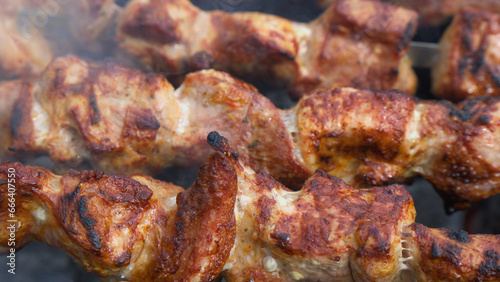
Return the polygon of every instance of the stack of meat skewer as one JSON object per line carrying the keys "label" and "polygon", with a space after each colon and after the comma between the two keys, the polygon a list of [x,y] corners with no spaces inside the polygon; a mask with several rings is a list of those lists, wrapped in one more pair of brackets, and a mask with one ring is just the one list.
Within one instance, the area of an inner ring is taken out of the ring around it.
{"label": "stack of meat skewer", "polygon": [[[452,208],[464,209],[499,192],[497,97],[469,99],[457,104],[444,101],[421,101],[405,94],[415,92],[416,79],[405,54],[419,21],[415,12],[376,1],[337,1],[310,24],[291,22],[278,17],[254,13],[203,12],[187,1],[130,1],[123,9],[110,0],[87,8],[82,21],[93,19],[105,27],[75,23],[68,32],[93,42],[86,54],[96,57],[112,54],[114,62],[98,62],[69,55],[56,58],[42,70],[24,59],[19,65],[1,65],[2,77],[11,79],[0,84],[0,125],[6,129],[0,150],[1,158],[27,162],[43,154],[56,163],[79,170],[97,168],[105,171],[68,172],[60,177],[45,169],[6,162],[0,169],[0,187],[7,196],[9,168],[17,170],[18,248],[34,238],[67,251],[86,270],[111,279],[141,280],[214,279],[221,273],[227,280],[311,280],[354,279],[383,281],[411,277],[420,280],[434,279],[491,280],[499,279],[499,237],[492,235],[469,235],[465,233],[430,229],[414,222],[415,216],[412,199],[402,186],[363,188],[403,182],[419,175],[429,180]],[[194,185],[187,191],[145,176],[113,176],[139,173],[155,175],[168,166],[198,166],[205,163]],[[285,89],[295,98],[301,97],[296,105],[282,111],[243,79]],[[471,73],[484,69],[491,75],[491,64],[470,63]],[[8,217],[7,198],[1,197],[0,212],[2,219]],[[107,33],[114,33],[113,52],[105,48]],[[443,48],[441,59],[457,57],[445,54],[459,52]],[[481,15],[487,12],[471,9],[463,13]],[[7,232],[1,232],[2,246],[6,247]],[[62,19],[75,13],[61,10]],[[454,75],[440,67],[439,75]],[[44,42],[43,34],[36,34],[37,41]],[[459,15],[451,27],[460,25]],[[325,218],[318,224],[311,218]]]}

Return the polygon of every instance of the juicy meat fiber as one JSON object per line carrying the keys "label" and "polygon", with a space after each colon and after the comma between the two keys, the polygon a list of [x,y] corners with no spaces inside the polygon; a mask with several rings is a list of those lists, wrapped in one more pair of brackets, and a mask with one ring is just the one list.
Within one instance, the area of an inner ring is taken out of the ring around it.
{"label": "juicy meat fiber", "polygon": [[473,97],[486,96],[500,96],[500,15],[483,10],[468,8],[460,12],[446,31],[440,42],[440,61],[436,63],[432,71],[433,79],[432,90],[437,97],[458,101]]}
{"label": "juicy meat fiber", "polygon": [[331,7],[319,18],[307,24],[293,22],[276,16],[257,13],[226,13],[221,11],[203,12],[186,0],[133,0],[125,7],[118,29],[121,48],[138,58],[143,64],[156,72],[162,72],[175,81],[190,71],[212,68],[228,72],[244,79],[253,79],[287,87],[292,95],[299,97],[309,91],[323,87],[348,86],[375,89],[399,89],[409,94],[416,91],[416,77],[404,55],[417,27],[417,16],[414,12],[383,3],[367,1],[340,1]]}
{"label": "juicy meat fiber", "polygon": [[465,231],[453,232],[443,229],[430,229],[414,222],[415,212],[412,199],[403,186],[376,187],[369,189],[354,189],[340,180],[321,171],[316,172],[300,191],[292,192],[265,173],[257,173],[241,162],[227,146],[227,140],[213,132],[209,141],[221,151],[211,156],[198,174],[198,178],[190,189],[184,192],[178,187],[143,176],[122,177],[104,174],[98,171],[69,172],[62,176],[57,176],[43,168],[25,167],[17,163],[0,164],[0,244],[6,252],[9,233],[7,226],[7,183],[9,168],[15,168],[17,214],[16,249],[34,239],[41,240],[66,251],[86,270],[107,278],[134,281],[173,281],[182,280],[211,281],[220,273],[229,281],[291,281],[298,280],[329,281],[373,281],[412,280],[423,281],[452,280],[463,281],[500,279],[500,237],[492,235],[468,235]]}
{"label": "juicy meat fiber", "polygon": [[[53,62],[38,82],[24,84],[21,92],[10,96],[19,98],[14,105],[14,113],[10,119],[12,137],[5,137],[11,153],[20,158],[47,153],[53,161],[74,166],[86,163],[106,171],[126,174],[137,173],[153,174],[168,166],[200,165],[211,151],[205,142],[206,135],[214,129],[229,137],[241,159],[257,170],[264,170],[289,187],[297,188],[317,169],[321,169],[358,187],[404,181],[419,174],[431,181],[440,193],[457,208],[464,208],[470,203],[500,192],[500,157],[499,98],[468,100],[456,105],[446,102],[418,101],[398,91],[374,91],[343,88],[320,90],[302,98],[296,106],[287,110],[279,110],[269,100],[258,93],[255,88],[224,73],[208,70],[189,74],[183,85],[176,90],[161,76],[143,73],[109,63],[102,64],[83,61],[75,57],[63,57]],[[0,84],[0,93],[5,91],[9,84]]]}

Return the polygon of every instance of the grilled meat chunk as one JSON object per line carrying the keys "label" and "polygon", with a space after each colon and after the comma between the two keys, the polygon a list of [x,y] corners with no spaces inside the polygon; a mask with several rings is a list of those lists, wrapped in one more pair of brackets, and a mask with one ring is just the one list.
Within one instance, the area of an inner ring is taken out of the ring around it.
{"label": "grilled meat chunk", "polygon": [[[459,12],[463,8],[469,6],[492,12],[500,12],[500,3],[496,0],[423,0],[419,1],[411,0],[381,0],[384,2],[388,2],[418,12],[420,24],[427,26],[437,26],[445,23]],[[319,6],[324,7],[328,7],[339,0],[316,0]],[[374,1],[381,1],[379,0],[371,0]]]}
{"label": "grilled meat chunk", "polygon": [[416,77],[404,55],[415,32],[417,21],[417,13],[387,4],[368,1],[339,1],[317,19],[307,24],[293,22],[276,16],[257,13],[227,13],[220,11],[205,12],[192,5],[188,0],[149,0],[130,2],[123,13],[118,30],[121,48],[139,59],[144,65],[157,72],[164,72],[170,80],[178,82],[187,72],[210,68],[227,71],[243,79],[256,79],[280,86],[286,86],[294,97],[299,97],[309,91],[322,87],[349,86],[376,89],[399,89],[410,94],[416,91]]}
{"label": "grilled meat chunk", "polygon": [[248,84],[235,79],[225,73],[209,70],[189,74],[182,86],[175,90],[162,76],[146,74],[110,63],[102,64],[84,61],[72,56],[59,59],[49,66],[42,79],[34,83],[26,83],[14,105],[10,142],[6,146],[20,158],[40,154],[48,154],[54,162],[75,166],[86,163],[109,172],[128,174],[135,173],[153,174],[168,166],[200,165],[210,152],[204,137],[213,129],[229,137],[240,157],[255,169],[268,171],[275,178],[293,188],[299,188],[303,181],[317,169],[321,169],[358,187],[404,181],[419,174],[430,180],[441,194],[458,208],[500,192],[500,157],[499,98],[467,100],[457,105],[446,102],[418,101],[398,91],[373,91],[350,88],[337,88],[318,91],[302,98],[296,106],[287,110],[280,110]]}
{"label": "grilled meat chunk", "polygon": [[440,59],[432,70],[432,90],[437,97],[458,101],[473,97],[486,96],[500,96],[500,15],[483,10],[468,8],[460,12],[446,31],[440,42]]}
{"label": "grilled meat chunk", "polygon": [[43,168],[25,167],[17,163],[5,163],[0,166],[0,225],[0,245],[7,251],[9,237],[7,199],[9,178],[15,179],[17,211],[15,215],[16,248],[20,248],[33,239],[44,241],[69,253],[84,269],[110,279],[156,281],[182,279],[206,281],[212,280],[221,272],[227,281],[292,281],[297,280],[332,281],[385,281],[412,279],[419,281],[450,280],[496,280],[500,278],[499,256],[500,237],[492,235],[472,235],[440,229],[431,229],[414,222],[415,212],[412,199],[404,187],[397,185],[367,189],[354,189],[340,180],[321,171],[316,172],[300,191],[291,191],[265,173],[257,173],[240,161],[235,153],[227,147],[227,140],[216,133],[211,133],[210,143],[222,151],[212,155],[201,169],[193,186],[183,193],[181,188],[143,176],[124,177],[104,174],[98,171],[69,172],[62,176],[57,176]]}

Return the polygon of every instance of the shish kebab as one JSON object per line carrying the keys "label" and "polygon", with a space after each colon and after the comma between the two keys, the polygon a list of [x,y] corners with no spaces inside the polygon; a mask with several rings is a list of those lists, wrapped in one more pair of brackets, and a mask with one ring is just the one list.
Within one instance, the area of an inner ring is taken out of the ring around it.
{"label": "shish kebab", "polygon": [[225,73],[209,70],[189,74],[183,84],[175,90],[163,76],[147,74],[110,63],[94,63],[70,56],[54,60],[37,82],[5,82],[0,84],[0,123],[4,128],[0,153],[2,158],[13,155],[25,160],[31,156],[48,155],[54,162],[67,164],[74,167],[84,163],[108,172],[126,174],[139,173],[154,174],[166,167],[200,165],[211,151],[205,143],[205,135],[216,129],[229,138],[240,158],[257,170],[264,170],[291,188],[299,188],[303,181],[319,168],[357,187],[404,181],[420,174],[434,184],[440,194],[456,208],[466,208],[470,203],[500,192],[500,115],[499,98],[470,99],[456,105],[446,102],[420,101],[397,91],[376,91],[341,88],[320,90],[302,98],[295,107],[285,110],[278,109],[252,86],[236,79]]}
{"label": "shish kebab", "polygon": [[258,13],[228,13],[220,11],[202,11],[187,0],[131,0],[121,14],[118,26],[119,46],[153,71],[165,73],[170,80],[180,77],[191,71],[211,68],[228,72],[240,78],[264,81],[287,88],[295,98],[318,88],[347,86],[379,90],[388,89],[399,89],[409,94],[416,91],[416,77],[405,54],[417,27],[417,13],[389,4],[370,1],[352,1],[340,0],[329,8],[317,19],[307,24],[289,21],[280,17]]}
{"label": "shish kebab", "polygon": [[66,251],[85,269],[110,280],[145,281],[212,281],[221,273],[227,281],[430,281],[443,280],[466,281],[494,281],[500,279],[500,235],[468,235],[465,231],[455,232],[444,229],[433,229],[414,222],[415,212],[411,197],[403,186],[397,185],[367,189],[356,189],[322,171],[317,171],[300,191],[292,191],[276,181],[268,173],[257,173],[238,159],[238,154],[229,148],[226,140],[215,132],[209,134],[209,143],[220,152],[211,155],[198,174],[198,178],[188,190],[141,175],[126,177],[105,174],[99,171],[70,171],[61,177],[44,168],[24,166],[18,163],[0,164],[0,245],[3,252],[10,252],[7,200],[10,170],[14,170],[17,199],[16,248],[21,248],[32,240],[39,240]]}
{"label": "shish kebab", "polygon": [[[34,0],[26,0],[8,4],[1,14],[0,29],[4,31],[0,37],[5,44],[0,45],[0,78],[33,75],[40,73],[53,57],[67,53],[80,54],[85,48],[98,54],[103,53],[117,52],[114,44],[105,44],[103,37],[111,38],[118,37],[119,45],[126,55],[117,55],[123,63],[131,63],[129,57],[136,58],[152,71],[165,73],[171,81],[179,81],[187,72],[209,68],[228,71],[241,77],[258,79],[282,87],[287,86],[296,98],[318,87],[347,86],[380,89],[400,89],[410,94],[416,91],[416,77],[405,54],[416,29],[417,13],[387,4],[342,1],[325,12],[322,16],[308,24],[295,22],[276,16],[259,13],[228,13],[220,11],[203,12],[187,0],[165,1],[160,0],[144,1],[130,1],[124,10],[110,0],[89,2],[81,0],[70,6],[65,0],[52,0],[66,3],[54,2],[58,11],[57,16],[64,27],[68,26],[70,40],[58,38],[50,40],[44,37],[51,29],[33,25],[39,12],[43,15],[48,8]],[[60,45],[68,46],[68,50],[58,51]],[[35,19],[25,16],[33,12]]]}
{"label": "shish kebab", "polygon": [[[382,0],[383,1],[409,9],[414,10],[419,13],[419,21],[422,26],[437,26],[445,23],[459,12],[463,7],[471,6],[492,12],[500,12],[500,2],[496,0],[422,0],[418,1],[412,0]],[[327,7],[339,0],[316,0],[321,7]],[[375,1],[381,1],[379,0],[372,0]]]}

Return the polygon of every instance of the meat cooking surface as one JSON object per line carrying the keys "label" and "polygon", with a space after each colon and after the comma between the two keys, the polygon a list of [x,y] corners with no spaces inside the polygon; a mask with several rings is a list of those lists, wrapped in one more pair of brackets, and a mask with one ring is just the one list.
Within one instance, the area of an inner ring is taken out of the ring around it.
{"label": "meat cooking surface", "polygon": [[[212,134],[210,142],[222,152],[211,156],[198,174],[198,178],[190,189],[184,192],[178,187],[143,176],[124,177],[104,174],[98,171],[69,172],[62,176],[56,176],[46,169],[35,167],[25,167],[17,163],[5,163],[0,166],[0,187],[2,191],[0,217],[6,219],[6,196],[8,168],[16,168],[20,204],[23,208],[17,224],[20,247],[33,239],[42,240],[69,253],[85,269],[104,277],[131,280],[173,280],[177,278],[208,280],[215,278],[220,271],[228,281],[264,280],[289,281],[304,279],[326,281],[347,281],[357,279],[376,281],[390,281],[398,278],[425,281],[453,278],[460,280],[496,280],[500,278],[498,268],[500,237],[493,235],[469,235],[465,232],[453,232],[442,229],[431,229],[414,222],[415,213],[411,197],[403,186],[376,187],[369,189],[354,189],[340,180],[320,171],[316,172],[300,191],[292,192],[265,173],[256,173],[238,159],[221,136]],[[0,244],[6,246],[8,235],[7,227],[0,230]]]}
{"label": "meat cooking surface", "polygon": [[440,42],[440,59],[433,68],[432,92],[438,97],[458,101],[473,97],[488,96],[500,96],[500,44],[500,15],[483,10],[469,8],[461,11],[447,29]]}
{"label": "meat cooking surface", "polygon": [[226,71],[246,79],[256,79],[287,88],[297,98],[311,90],[322,87],[348,86],[377,89],[399,89],[410,94],[416,91],[416,77],[404,55],[416,29],[417,15],[413,12],[387,4],[368,1],[340,1],[328,9],[318,18],[308,24],[293,22],[279,17],[257,13],[227,13],[219,11],[203,12],[186,0],[167,1],[163,0],[131,1],[126,7],[118,28],[118,35],[121,41],[120,47],[137,58],[145,65],[157,72],[162,72],[174,79],[191,71],[210,68]]}
{"label": "meat cooking surface", "polygon": [[[476,7],[483,10],[494,12],[500,12],[500,3],[495,0],[423,0],[419,1],[411,0],[382,0],[383,1],[409,9],[418,11],[420,24],[427,26],[436,26],[444,24],[454,16],[463,8],[468,6],[471,7]],[[325,8],[339,0],[315,0],[319,5]],[[373,0],[376,1],[381,1],[379,0]]]}
{"label": "meat cooking surface", "polygon": [[[208,156],[210,149],[204,142],[206,134],[215,129],[229,137],[240,157],[256,169],[267,171],[274,177],[292,187],[298,188],[318,167],[358,187],[402,181],[421,174],[433,183],[441,194],[459,209],[498,192],[498,157],[500,150],[498,143],[498,98],[467,100],[456,106],[446,102],[418,101],[398,91],[375,91],[341,88],[322,90],[302,98],[296,106],[287,110],[279,110],[269,100],[258,93],[255,88],[224,73],[211,70],[189,74],[184,84],[176,90],[161,76],[146,74],[110,63],[104,64],[89,62],[71,56],[57,59],[37,82],[25,84],[14,107],[16,114],[10,118],[12,137],[6,152],[22,159],[40,154],[49,155],[53,161],[75,167],[86,163],[109,172],[154,174],[164,167],[198,165]],[[3,84],[0,89],[7,88],[9,84]]]}

